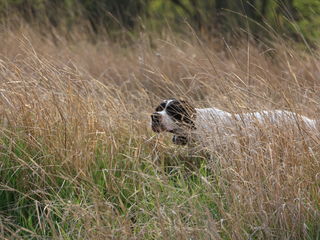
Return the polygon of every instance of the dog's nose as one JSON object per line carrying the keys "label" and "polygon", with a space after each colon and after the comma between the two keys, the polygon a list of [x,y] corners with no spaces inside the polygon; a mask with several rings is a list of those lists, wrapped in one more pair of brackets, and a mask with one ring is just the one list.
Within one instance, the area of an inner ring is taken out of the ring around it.
{"label": "dog's nose", "polygon": [[160,116],[161,118],[160,114],[156,113],[153,113],[151,116],[153,122],[158,123],[160,122]]}
{"label": "dog's nose", "polygon": [[151,117],[152,120],[151,125],[153,131],[158,133],[162,131],[161,122],[161,115],[158,113],[156,112],[152,114]]}

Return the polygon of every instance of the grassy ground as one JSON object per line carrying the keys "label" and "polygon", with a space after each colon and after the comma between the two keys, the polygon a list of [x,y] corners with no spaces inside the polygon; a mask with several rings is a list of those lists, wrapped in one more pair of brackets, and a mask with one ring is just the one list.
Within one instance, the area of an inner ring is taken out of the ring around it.
{"label": "grassy ground", "polygon": [[178,36],[171,33],[163,33],[161,38],[154,35],[142,34],[137,41],[122,45],[100,40],[93,44],[85,40],[85,36],[75,35],[71,42],[57,35],[53,41],[25,27],[15,31],[7,29],[0,34],[0,119],[0,239],[266,239],[320,239],[320,185],[319,136],[316,132],[308,141],[295,139],[290,132],[275,134],[255,145],[244,142],[240,150],[229,148],[196,153],[172,144],[170,134],[154,134],[150,128],[150,114],[161,99],[173,97],[187,99],[200,108],[214,106],[233,112],[269,109],[286,109],[296,111],[312,118],[319,118],[320,100],[319,51],[297,51],[287,42],[277,39],[270,46],[239,40],[233,47],[218,39],[200,43],[195,36]]}

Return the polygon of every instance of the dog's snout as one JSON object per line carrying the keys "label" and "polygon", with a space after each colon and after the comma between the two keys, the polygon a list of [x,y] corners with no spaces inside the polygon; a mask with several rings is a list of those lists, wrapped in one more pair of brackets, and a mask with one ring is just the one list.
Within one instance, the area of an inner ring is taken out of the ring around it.
{"label": "dog's snout", "polygon": [[152,125],[152,130],[155,132],[159,132],[163,131],[163,129],[161,123],[161,115],[158,113],[156,112],[151,115],[152,122],[151,127]]}
{"label": "dog's snout", "polygon": [[159,123],[160,121],[160,116],[161,118],[160,114],[156,113],[154,113],[151,115],[152,121]]}

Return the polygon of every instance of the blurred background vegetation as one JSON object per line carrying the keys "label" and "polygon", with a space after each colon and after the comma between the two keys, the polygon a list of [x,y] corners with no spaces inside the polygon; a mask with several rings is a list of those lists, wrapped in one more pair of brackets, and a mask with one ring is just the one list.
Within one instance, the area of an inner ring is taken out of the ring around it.
{"label": "blurred background vegetation", "polygon": [[[310,135],[298,124],[299,133],[296,137],[293,131],[268,124],[257,124],[257,138],[236,123],[237,134],[229,144],[220,136],[209,136],[207,148],[198,153],[195,148],[177,147],[171,143],[172,136],[153,133],[150,127],[150,115],[161,100],[170,97],[184,98],[200,107],[215,106],[224,110],[241,113],[266,109],[283,109],[297,112],[314,119],[320,119],[320,67],[319,62],[320,0],[79,0],[0,0],[0,239],[221,239],[225,240],[238,239],[320,239],[320,139],[317,131]],[[217,140],[218,148],[211,147],[210,140]]]}
{"label": "blurred background vegetation", "polygon": [[64,29],[66,33],[80,25],[96,34],[106,33],[110,36],[116,36],[120,33],[133,34],[140,28],[160,32],[162,28],[170,26],[174,31],[183,31],[185,24],[190,24],[197,33],[208,36],[222,36],[227,37],[231,35],[244,33],[256,38],[267,37],[275,33],[291,38],[298,42],[304,42],[314,46],[320,36],[320,0],[314,0],[200,0],[196,1],[192,0],[0,0],[0,12],[2,21],[7,21],[17,16],[32,24],[58,29]]}

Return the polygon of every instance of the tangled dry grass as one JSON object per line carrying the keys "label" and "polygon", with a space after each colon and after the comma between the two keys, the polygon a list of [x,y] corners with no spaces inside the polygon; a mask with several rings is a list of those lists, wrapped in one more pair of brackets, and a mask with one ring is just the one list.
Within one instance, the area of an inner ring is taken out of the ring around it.
{"label": "tangled dry grass", "polygon": [[201,42],[194,36],[188,36],[186,40],[169,32],[161,37],[142,33],[138,41],[123,45],[101,40],[94,44],[78,36],[79,41],[68,41],[61,37],[55,42],[26,27],[17,30],[7,30],[0,35],[0,96],[1,138],[0,185],[0,238],[7,239],[31,238],[36,239],[52,238],[57,239],[303,239],[320,239],[320,185],[319,136],[316,132],[308,141],[297,141],[290,132],[277,133],[262,141],[258,148],[243,141],[241,151],[218,151],[212,149],[210,155],[204,153],[192,154],[185,148],[172,145],[170,136],[153,134],[149,126],[149,115],[160,100],[170,97],[187,99],[199,107],[213,106],[233,112],[243,112],[266,109],[286,109],[301,113],[311,118],[319,118],[320,98],[320,77],[319,52],[314,50],[310,52],[298,51],[280,38],[267,47],[241,40],[232,47],[219,39]]}

